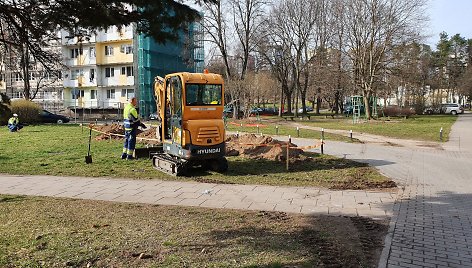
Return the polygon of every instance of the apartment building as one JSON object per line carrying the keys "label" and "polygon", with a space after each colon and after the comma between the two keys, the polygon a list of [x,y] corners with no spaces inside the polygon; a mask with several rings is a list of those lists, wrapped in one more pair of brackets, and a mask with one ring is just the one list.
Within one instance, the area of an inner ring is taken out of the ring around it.
{"label": "apartment building", "polygon": [[[59,68],[52,70],[47,70],[42,67],[42,65],[36,62],[32,56],[30,59],[30,67],[26,78],[19,63],[21,55],[11,49],[4,54],[3,62],[0,62],[0,92],[4,93],[12,100],[24,98],[25,79],[28,79],[30,90],[30,97],[33,97],[35,101],[41,104],[45,107],[62,107],[63,105],[62,99],[63,89],[62,73]],[[59,42],[52,42],[46,49],[50,50],[55,54],[60,55],[61,46],[60,46]]]}
{"label": "apartment building", "polygon": [[71,37],[67,31],[61,31],[61,40],[64,63],[67,68],[64,72],[64,106],[71,108],[86,108],[117,109],[121,108],[128,98],[135,95],[134,68],[133,26],[128,26],[119,28],[115,26],[111,27],[85,37]]}
{"label": "apartment building", "polygon": [[156,75],[164,76],[169,73],[182,71],[197,72],[203,71],[203,40],[201,36],[201,25],[193,24],[186,37],[182,32],[182,40],[176,43],[158,44],[151,38],[137,33],[132,25],[119,28],[114,26],[83,37],[70,37],[69,33],[65,31],[61,32],[62,51],[65,65],[67,69],[64,73],[64,106],[76,109],[108,109],[113,110],[122,109],[129,98],[135,95],[139,100],[139,108],[142,115],[146,116],[156,111],[153,88],[153,82]]}

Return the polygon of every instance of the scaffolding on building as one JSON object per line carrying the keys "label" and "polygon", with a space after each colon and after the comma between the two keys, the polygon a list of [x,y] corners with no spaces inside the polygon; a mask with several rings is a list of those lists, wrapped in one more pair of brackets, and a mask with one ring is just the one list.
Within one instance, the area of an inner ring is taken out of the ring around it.
{"label": "scaffolding on building", "polygon": [[[142,116],[146,117],[155,112],[156,112],[156,106],[154,98],[154,91],[153,86],[155,77],[159,75],[163,77],[168,74],[178,72],[199,72],[203,71],[204,58],[203,33],[201,25],[197,23],[192,23],[187,37],[184,36],[182,31],[180,41],[176,42],[169,42],[164,45],[156,43],[152,38],[141,34],[137,35],[137,67],[138,73],[137,80],[137,94],[139,101],[139,109]],[[190,46],[185,42],[189,38],[194,44]],[[185,57],[190,57],[192,60],[190,65]]]}

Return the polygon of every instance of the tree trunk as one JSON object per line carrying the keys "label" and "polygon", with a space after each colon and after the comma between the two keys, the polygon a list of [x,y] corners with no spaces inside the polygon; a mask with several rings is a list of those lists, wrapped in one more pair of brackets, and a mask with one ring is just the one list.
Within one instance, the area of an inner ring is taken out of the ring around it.
{"label": "tree trunk", "polygon": [[29,100],[31,99],[30,89],[29,70],[29,57],[28,48],[26,47],[27,48],[22,47],[22,67],[23,79],[24,89],[23,91],[24,99]]}
{"label": "tree trunk", "polygon": [[366,117],[367,120],[370,120],[372,117],[371,113],[372,113],[370,105],[370,100],[372,95],[372,91],[370,90],[363,90],[364,96],[364,105]]}
{"label": "tree trunk", "polygon": [[284,87],[281,87],[280,94],[280,101],[279,99],[280,103],[279,110],[278,114],[280,118],[281,117],[283,112],[284,104],[283,88]]}
{"label": "tree trunk", "polygon": [[335,101],[333,111],[334,109],[335,114],[339,114],[339,102],[340,94],[338,90],[335,93]]}

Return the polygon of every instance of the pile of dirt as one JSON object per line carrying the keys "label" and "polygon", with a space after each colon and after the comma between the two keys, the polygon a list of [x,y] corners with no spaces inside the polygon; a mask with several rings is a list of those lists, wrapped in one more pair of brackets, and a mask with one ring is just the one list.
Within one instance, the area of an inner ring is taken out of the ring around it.
{"label": "pile of dirt", "polygon": [[[115,139],[120,140],[124,137],[109,134],[115,134],[124,135],[124,129],[123,125],[114,123],[110,125],[107,124],[103,125],[96,125],[92,128],[100,132],[104,132],[106,134],[101,134],[96,137],[95,136],[95,140],[100,141],[111,139]],[[150,127],[145,130],[137,129],[137,137],[146,138],[152,140],[145,140],[137,139],[137,142],[148,144],[159,144],[156,137],[156,127]]]}
{"label": "pile of dirt", "polygon": [[94,138],[98,141],[107,140],[111,138],[114,139],[124,139],[121,137],[113,135],[108,135],[111,134],[115,134],[124,135],[124,128],[122,125],[113,123],[115,124],[108,125],[110,124],[98,125],[94,125],[92,129],[102,132],[106,133],[105,134],[101,134]]}
{"label": "pile of dirt", "polygon": [[[150,140],[142,140],[142,142],[147,144],[151,144],[155,145],[156,144],[160,144],[158,136],[158,129],[155,127],[150,127],[143,131],[138,129],[138,132],[137,137],[139,137],[148,139]],[[139,142],[140,142],[139,138],[138,141]]]}
{"label": "pile of dirt", "polygon": [[[279,161],[286,161],[286,148],[287,142],[280,141],[268,136],[257,136],[254,134],[245,134],[243,135],[232,135],[226,138],[226,156],[239,156],[254,159],[263,159]],[[289,152],[291,161],[295,161],[304,160],[305,158],[302,154],[304,150],[297,148],[291,148],[297,146],[291,142]]]}

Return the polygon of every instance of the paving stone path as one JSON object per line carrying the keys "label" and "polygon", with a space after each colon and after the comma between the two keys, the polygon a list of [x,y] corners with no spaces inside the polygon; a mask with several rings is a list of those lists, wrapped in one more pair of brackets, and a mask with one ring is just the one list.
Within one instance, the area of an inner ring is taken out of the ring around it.
{"label": "paving stone path", "polygon": [[378,146],[370,144],[362,145],[328,143],[325,149],[327,153],[367,162],[378,167],[381,172],[394,179],[401,184],[404,190],[395,205],[389,231],[379,267],[472,267],[472,114],[464,114],[459,117],[451,132],[450,141],[443,145],[444,150],[415,147],[392,147]]}
{"label": "paving stone path", "polygon": [[309,187],[285,187],[250,185],[234,185],[188,182],[162,181],[157,180],[145,181],[118,179],[94,178],[57,177],[49,176],[26,176],[0,175],[0,193],[9,194],[62,197],[123,202],[132,202],[169,205],[194,206],[213,208],[246,209],[253,210],[280,211],[294,213],[363,216],[375,218],[384,218],[392,216],[393,206],[396,196],[396,192],[360,191],[332,191],[324,189]]}

